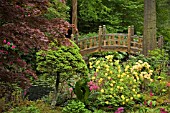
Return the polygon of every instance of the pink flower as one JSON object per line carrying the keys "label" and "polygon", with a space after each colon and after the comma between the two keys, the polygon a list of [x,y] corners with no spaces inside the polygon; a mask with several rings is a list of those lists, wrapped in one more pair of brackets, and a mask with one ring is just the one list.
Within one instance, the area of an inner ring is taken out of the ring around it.
{"label": "pink flower", "polygon": [[151,97],[154,96],[154,95],[151,91],[150,94]]}
{"label": "pink flower", "polygon": [[70,94],[73,90],[73,88],[69,88]]}
{"label": "pink flower", "polygon": [[13,63],[14,62],[10,62],[11,66]]}
{"label": "pink flower", "polygon": [[3,40],[3,43],[6,43],[6,40]]}
{"label": "pink flower", "polygon": [[98,90],[99,87],[96,85],[94,85],[93,88],[94,90]]}
{"label": "pink flower", "polygon": [[146,103],[148,102],[144,101],[144,105],[148,104]]}
{"label": "pink flower", "polygon": [[116,113],[123,113],[124,112],[124,108],[123,107],[119,107],[115,112]]}
{"label": "pink flower", "polygon": [[89,90],[90,89],[91,92],[93,90],[93,86],[90,86]]}
{"label": "pink flower", "polygon": [[16,46],[12,45],[12,49],[15,49]]}
{"label": "pink flower", "polygon": [[160,113],[167,113],[169,112],[164,109],[165,108],[160,108]]}
{"label": "pink flower", "polygon": [[169,81],[166,85],[169,87],[170,87],[170,83]]}
{"label": "pink flower", "polygon": [[149,106],[152,107],[152,102],[151,103],[150,101]]}
{"label": "pink flower", "polygon": [[108,106],[108,108],[112,108],[112,106]]}
{"label": "pink flower", "polygon": [[90,91],[94,90],[98,90],[100,88],[96,85],[94,84],[92,85],[91,85],[89,89],[90,89]]}
{"label": "pink flower", "polygon": [[18,5],[16,5],[16,8],[20,8],[20,6]]}
{"label": "pink flower", "polygon": [[24,95],[25,97],[27,93],[27,89],[25,89],[24,91]]}
{"label": "pink flower", "polygon": [[8,42],[7,44],[9,47],[10,43],[10,42]]}
{"label": "pink flower", "polygon": [[93,81],[91,81],[89,82],[88,83],[89,86],[93,85]]}

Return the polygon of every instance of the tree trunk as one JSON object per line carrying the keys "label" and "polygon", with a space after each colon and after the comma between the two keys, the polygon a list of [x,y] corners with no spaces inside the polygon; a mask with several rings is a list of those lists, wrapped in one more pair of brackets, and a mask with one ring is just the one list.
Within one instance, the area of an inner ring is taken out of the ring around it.
{"label": "tree trunk", "polygon": [[60,73],[57,73],[55,86],[54,95],[51,105],[53,108],[54,108],[57,102],[58,95],[58,91],[60,79]]}
{"label": "tree trunk", "polygon": [[146,57],[148,54],[148,50],[152,50],[156,48],[157,47],[156,34],[156,1],[154,0],[144,0],[144,32],[143,47],[143,53]]}
{"label": "tree trunk", "polygon": [[[77,29],[77,0],[72,0],[72,24],[74,24],[76,29]],[[75,34],[76,33],[75,29],[72,29],[72,34]]]}

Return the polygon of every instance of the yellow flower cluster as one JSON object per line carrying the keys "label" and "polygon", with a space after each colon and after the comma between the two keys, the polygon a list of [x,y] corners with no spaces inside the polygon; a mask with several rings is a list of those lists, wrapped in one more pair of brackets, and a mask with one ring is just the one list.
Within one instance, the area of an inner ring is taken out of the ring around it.
{"label": "yellow flower cluster", "polygon": [[134,97],[127,98],[129,97],[125,97],[124,95],[122,95],[120,97],[122,100],[123,101],[122,104],[128,103],[131,99],[131,102],[135,97],[140,98],[142,96],[139,94],[135,95],[132,96]]}
{"label": "yellow flower cluster", "polygon": [[91,62],[89,62],[89,67],[92,68],[94,67],[92,65],[94,64]]}
{"label": "yellow flower cluster", "polygon": [[113,56],[114,55],[109,55],[104,57],[110,62],[112,62]]}
{"label": "yellow flower cluster", "polygon": [[98,81],[99,84],[101,84],[103,80],[103,78],[100,78]]}
{"label": "yellow flower cluster", "polygon": [[136,61],[136,64],[131,68],[131,72],[133,72],[133,70],[141,71],[144,67],[149,70],[150,66],[147,62],[144,62],[140,60],[139,59],[137,63]]}
{"label": "yellow flower cluster", "polygon": [[114,62],[115,65],[119,65],[119,60],[115,60],[115,64]]}
{"label": "yellow flower cluster", "polygon": [[136,61],[136,64],[131,68],[131,72],[135,77],[138,81],[139,80],[144,81],[142,80],[147,79],[151,81],[152,83],[153,79],[151,79],[151,76],[153,72],[154,71],[150,69],[150,65],[146,62],[144,62],[140,60],[139,59],[137,63]]}
{"label": "yellow flower cluster", "polygon": [[100,62],[100,61],[99,59],[96,63],[97,66]]}

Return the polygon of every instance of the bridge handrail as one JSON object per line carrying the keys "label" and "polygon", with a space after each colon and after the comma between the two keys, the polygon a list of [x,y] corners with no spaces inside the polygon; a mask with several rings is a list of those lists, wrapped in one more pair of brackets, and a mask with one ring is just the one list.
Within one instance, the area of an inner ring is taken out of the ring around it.
{"label": "bridge handrail", "polygon": [[[134,35],[134,30],[133,26],[128,26],[128,33],[106,33],[105,25],[104,27],[103,25],[103,30],[101,26],[100,25],[98,35],[85,38],[84,38],[77,40],[77,44],[80,48],[80,52],[82,55],[94,52],[103,51],[113,51],[111,50],[118,51],[122,51],[127,52],[131,54],[135,54],[137,52],[142,52],[143,50],[143,36]],[[163,42],[161,37],[159,42],[160,44],[160,46],[162,46]]]}

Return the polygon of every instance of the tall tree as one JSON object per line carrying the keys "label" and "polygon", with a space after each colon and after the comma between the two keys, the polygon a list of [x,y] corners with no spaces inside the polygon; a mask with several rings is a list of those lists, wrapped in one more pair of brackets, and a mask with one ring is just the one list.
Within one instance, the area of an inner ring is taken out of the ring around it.
{"label": "tall tree", "polygon": [[156,48],[157,45],[156,40],[156,0],[144,0],[144,33],[143,37],[144,35],[143,42],[143,54],[146,55],[148,54],[148,50],[152,50]]}
{"label": "tall tree", "polygon": [[[77,0],[72,0],[72,24],[76,25],[75,26],[76,29],[77,27]],[[74,35],[76,31],[73,29],[72,32]]]}

